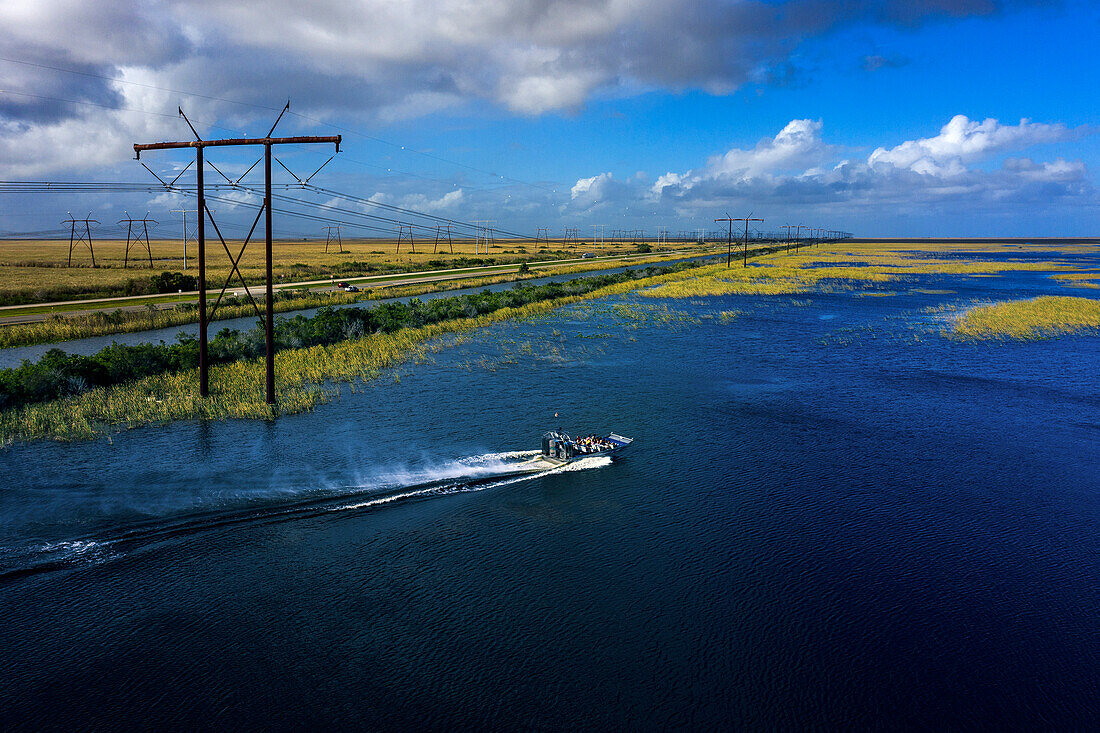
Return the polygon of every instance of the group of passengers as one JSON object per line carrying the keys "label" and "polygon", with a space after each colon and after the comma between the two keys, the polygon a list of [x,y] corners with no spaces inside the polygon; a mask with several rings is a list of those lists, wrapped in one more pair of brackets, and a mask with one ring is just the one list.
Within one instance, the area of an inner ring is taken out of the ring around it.
{"label": "group of passengers", "polygon": [[579,453],[595,453],[611,449],[613,447],[610,442],[595,435],[591,435],[586,437],[574,439],[574,443]]}

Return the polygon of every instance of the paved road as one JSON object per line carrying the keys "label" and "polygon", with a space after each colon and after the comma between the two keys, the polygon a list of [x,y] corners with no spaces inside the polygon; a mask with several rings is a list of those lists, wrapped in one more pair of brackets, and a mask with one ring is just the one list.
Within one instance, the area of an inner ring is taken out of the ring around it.
{"label": "paved road", "polygon": [[[433,270],[408,273],[404,276],[382,275],[335,278],[340,282],[354,283],[358,286],[371,288],[387,287],[461,279],[469,279],[517,272],[520,267],[516,265],[493,265],[457,270]],[[44,304],[13,306],[0,306],[0,326],[44,321],[53,313],[4,314],[5,311],[16,311],[33,307],[78,305],[83,304],[117,304],[117,310],[136,311],[146,310],[148,303],[127,306],[127,302],[138,300],[147,301],[151,296],[122,296],[118,297],[67,301]],[[543,272],[580,263],[624,263],[655,255],[643,254],[578,259],[531,262],[528,266]],[[277,290],[302,288],[323,289],[332,288],[332,278],[288,283],[277,283],[272,287]],[[175,295],[166,295],[163,300],[151,304],[161,309],[173,307],[183,300],[197,300],[198,290]],[[67,316],[116,309],[102,306],[96,308],[59,311]],[[707,254],[708,250],[685,250],[659,254],[674,257],[695,254]],[[245,292],[243,287],[229,289],[229,293],[242,296]],[[263,285],[250,286],[254,295],[263,289]]]}

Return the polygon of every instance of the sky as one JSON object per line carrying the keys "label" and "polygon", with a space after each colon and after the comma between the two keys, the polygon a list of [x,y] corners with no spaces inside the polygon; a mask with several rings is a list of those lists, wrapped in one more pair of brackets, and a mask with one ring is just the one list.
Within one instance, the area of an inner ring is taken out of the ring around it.
{"label": "sky", "polygon": [[[329,0],[241,3],[237,0],[0,0],[0,181],[157,182],[133,157],[133,143],[192,139],[180,107],[204,139],[264,135],[289,99],[278,134],[343,136],[342,152],[309,181],[329,193],[293,186],[333,155],[330,146],[280,147],[275,179],[283,194],[334,207],[325,216],[348,223],[344,236],[384,236],[396,227],[360,214],[405,218],[380,204],[462,221],[493,220],[501,230],[531,235],[544,226],[554,238],[571,226],[590,239],[597,228],[678,232],[717,228],[716,217],[759,216],[761,232],[799,223],[866,236],[1091,236],[1100,229],[1100,123],[1095,91],[1100,88],[1100,3],[1077,0],[723,0]],[[105,233],[124,215],[149,216],[168,228],[194,199],[166,191],[16,193],[0,188],[0,234],[58,231],[68,212],[101,220]],[[255,194],[240,190],[219,193],[214,215],[234,235],[249,228]],[[246,172],[260,150],[208,149],[208,159],[233,180]],[[157,175],[171,181],[194,156],[189,151],[157,151],[141,158]],[[322,236],[325,222],[281,215],[276,234]],[[263,185],[259,166],[243,178],[245,185]],[[224,180],[208,167],[206,181]],[[193,183],[193,166],[179,180]]]}

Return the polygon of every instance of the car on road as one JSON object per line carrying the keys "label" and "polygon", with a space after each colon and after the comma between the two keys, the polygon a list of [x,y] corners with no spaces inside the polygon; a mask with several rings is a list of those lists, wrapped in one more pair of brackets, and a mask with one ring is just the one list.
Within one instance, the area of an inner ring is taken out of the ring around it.
{"label": "car on road", "polygon": [[348,283],[344,282],[336,283],[336,287],[339,289],[344,289],[348,287]]}
{"label": "car on road", "polygon": [[595,254],[591,252],[586,252],[581,255],[581,258],[586,259],[595,257]]}
{"label": "car on road", "polygon": [[352,293],[359,292],[360,290],[357,286],[353,285],[347,285],[343,288],[345,292]]}

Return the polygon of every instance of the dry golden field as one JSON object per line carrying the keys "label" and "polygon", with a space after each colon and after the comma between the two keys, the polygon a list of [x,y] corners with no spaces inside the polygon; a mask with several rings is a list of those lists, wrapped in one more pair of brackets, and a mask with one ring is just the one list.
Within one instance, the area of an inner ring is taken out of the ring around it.
{"label": "dry golden field", "polygon": [[[27,303],[102,295],[114,295],[130,279],[164,271],[178,271],[197,276],[197,248],[193,241],[188,246],[186,272],[183,263],[184,249],[180,239],[154,239],[151,244],[153,269],[144,248],[131,247],[129,268],[124,268],[125,240],[94,241],[96,265],[93,269],[88,248],[81,244],[73,251],[72,266],[66,266],[70,242],[66,240],[0,240],[0,295],[23,294]],[[414,253],[405,241],[399,248],[396,240],[344,239],[342,252],[333,244],[327,248],[324,239],[303,241],[284,240],[273,243],[273,270],[276,282],[285,283],[391,272],[471,266],[492,258],[498,264],[528,260],[573,258],[590,251],[600,256],[638,252],[633,244],[565,248],[553,239],[548,248],[536,246],[533,241],[501,240],[476,255],[474,240],[453,240],[453,250],[444,244],[434,253],[432,240],[416,241]],[[208,284],[218,287],[231,271],[230,261],[219,240],[209,231],[207,245]],[[238,268],[250,283],[262,281],[264,269],[264,244],[262,240],[249,243]],[[240,250],[240,239],[226,242],[235,257]],[[676,249],[698,246],[694,244],[676,245]]]}

